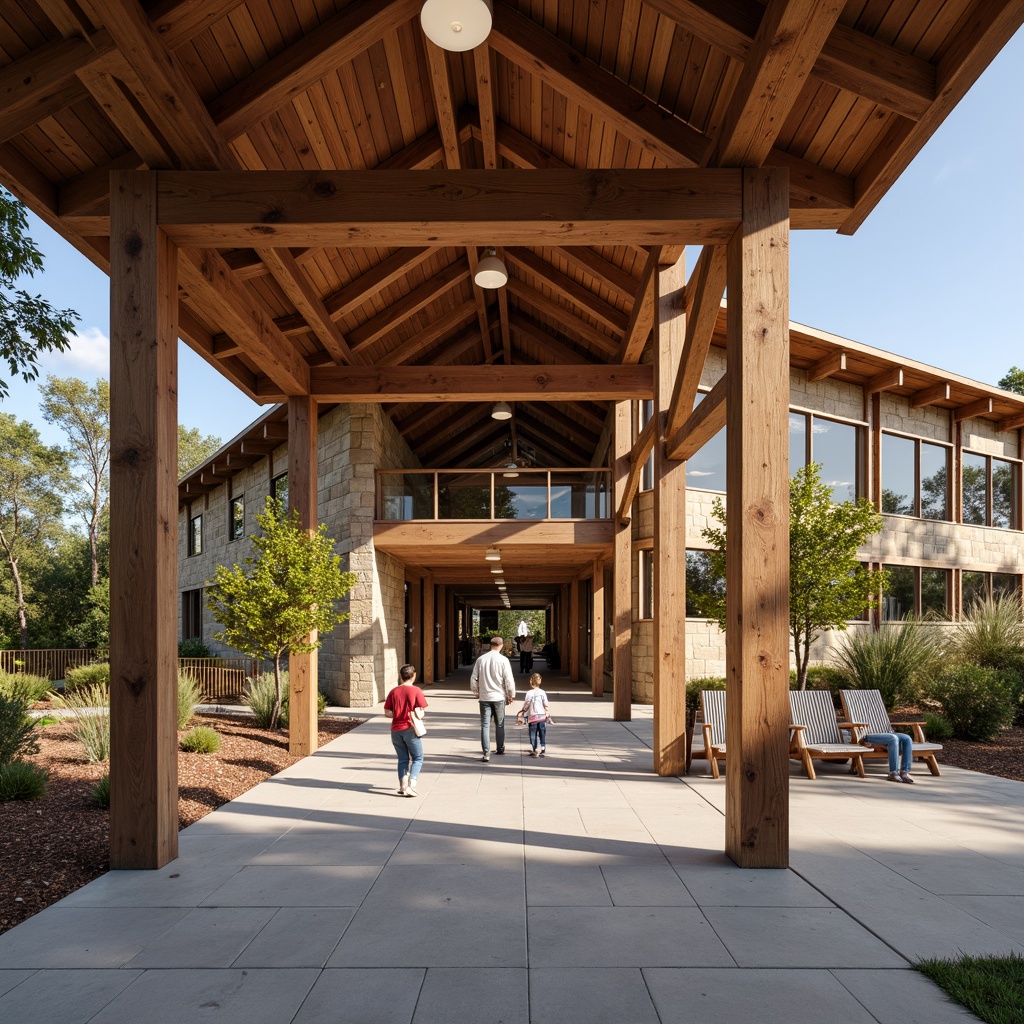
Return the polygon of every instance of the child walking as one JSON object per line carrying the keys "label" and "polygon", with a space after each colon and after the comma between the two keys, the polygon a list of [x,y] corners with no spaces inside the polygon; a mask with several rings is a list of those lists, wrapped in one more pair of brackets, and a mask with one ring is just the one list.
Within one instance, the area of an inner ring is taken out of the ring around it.
{"label": "child walking", "polygon": [[546,692],[541,688],[542,678],[539,673],[533,673],[529,680],[530,690],[525,697],[522,711],[528,722],[532,757],[544,757],[546,752],[546,725],[549,720],[549,704]]}

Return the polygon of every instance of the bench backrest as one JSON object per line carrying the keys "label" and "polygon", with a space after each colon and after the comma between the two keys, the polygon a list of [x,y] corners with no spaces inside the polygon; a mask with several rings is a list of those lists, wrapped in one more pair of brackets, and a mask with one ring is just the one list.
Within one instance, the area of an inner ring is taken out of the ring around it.
{"label": "bench backrest", "polygon": [[722,690],[701,690],[700,699],[703,718],[703,723],[711,725],[711,742],[716,746],[724,746],[726,742],[726,692]]}
{"label": "bench backrest", "polygon": [[792,691],[789,692],[790,701],[791,723],[805,727],[803,736],[805,745],[836,744],[851,742],[847,737],[842,737],[839,731],[834,703],[830,692],[818,690]]}
{"label": "bench backrest", "polygon": [[891,733],[893,729],[879,690],[841,690],[840,694],[847,721],[868,724],[868,730],[860,731],[866,734]]}

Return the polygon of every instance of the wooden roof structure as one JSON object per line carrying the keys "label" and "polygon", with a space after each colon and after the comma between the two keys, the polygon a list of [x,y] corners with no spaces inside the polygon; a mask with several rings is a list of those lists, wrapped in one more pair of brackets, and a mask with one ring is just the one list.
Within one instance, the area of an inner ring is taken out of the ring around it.
{"label": "wooden roof structure", "polygon": [[[790,172],[791,226],[853,232],[1024,18],[1021,0],[789,0],[763,5],[756,0],[623,0],[595,5],[584,0],[497,2],[487,44],[465,53],[447,53],[428,41],[419,27],[419,0],[19,0],[0,12],[0,181],[100,267],[109,268],[109,171],[128,169],[303,171],[407,171],[577,168],[583,170],[752,166],[783,166]],[[245,393],[258,400],[281,398],[288,381],[267,374],[267,360],[311,368],[350,367],[578,366],[637,363],[650,336],[653,259],[649,245],[579,245],[568,228],[562,244],[495,244],[510,273],[507,288],[484,291],[472,282],[482,246],[355,244],[263,248],[256,244],[189,250],[181,263],[179,328],[187,343]],[[390,415],[424,465],[496,463],[509,441],[509,427],[490,419],[485,403],[389,404]],[[516,409],[516,435],[540,465],[587,464],[604,456],[608,402],[578,397],[571,401],[537,400]]]}

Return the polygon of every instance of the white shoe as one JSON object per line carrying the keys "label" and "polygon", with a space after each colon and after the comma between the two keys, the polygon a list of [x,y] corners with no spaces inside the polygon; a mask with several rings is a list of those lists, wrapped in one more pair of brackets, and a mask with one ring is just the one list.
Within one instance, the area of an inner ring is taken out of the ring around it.
{"label": "white shoe", "polygon": [[910,771],[902,771],[899,773],[900,781],[907,784],[914,784],[914,780],[911,775]]}
{"label": "white shoe", "polygon": [[415,787],[410,785],[405,791],[404,795],[409,798],[413,798],[418,797],[418,793]]}
{"label": "white shoe", "polygon": [[899,772],[893,771],[888,774],[887,779],[888,781],[899,782],[903,781],[901,777]]}

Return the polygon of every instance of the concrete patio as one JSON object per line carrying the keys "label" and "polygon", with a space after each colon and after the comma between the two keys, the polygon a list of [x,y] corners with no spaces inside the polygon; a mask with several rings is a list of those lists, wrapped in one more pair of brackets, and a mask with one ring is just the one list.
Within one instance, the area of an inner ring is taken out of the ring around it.
{"label": "concrete patio", "polygon": [[431,690],[427,758],[418,800],[398,798],[388,722],[377,708],[360,715],[366,723],[182,832],[179,858],[158,872],[112,872],[0,937],[0,1020],[16,1024],[169,1024],[194,1020],[244,1024],[462,1024],[543,1024],[787,1022],[828,1022],[902,1024],[974,1020],[909,967],[919,957],[1024,952],[1024,785],[947,767],[938,779],[916,770],[916,786],[888,784],[877,761],[864,781],[826,765],[814,783],[792,771],[792,868],[786,871],[738,870],[723,856],[725,782],[710,779],[701,760],[687,779],[662,779],[650,774],[651,707],[634,706],[632,723],[611,722],[610,707],[551,675],[554,724],[545,760],[529,758],[526,731],[508,724],[508,754],[480,763],[476,707],[462,674]]}

